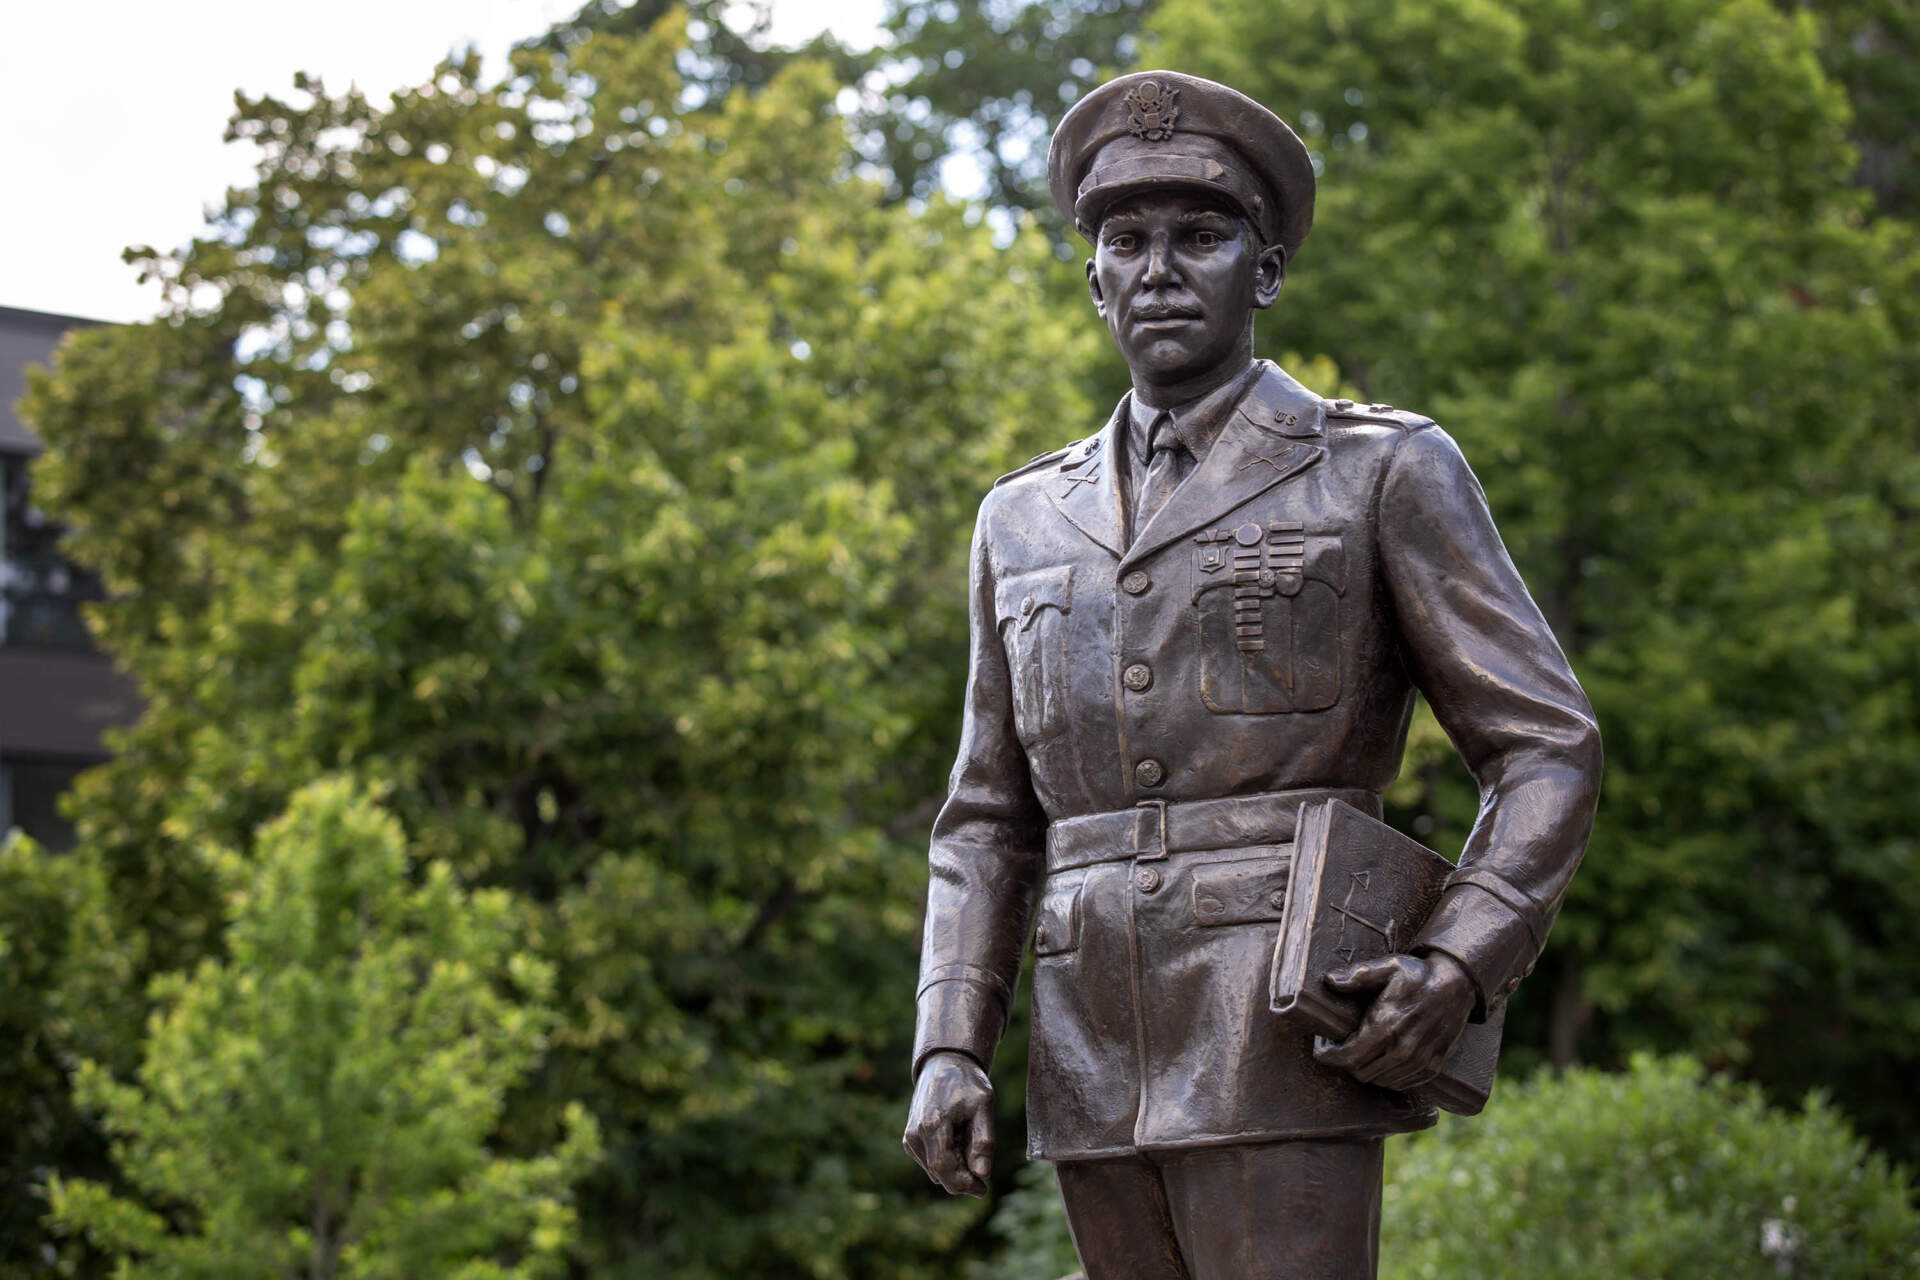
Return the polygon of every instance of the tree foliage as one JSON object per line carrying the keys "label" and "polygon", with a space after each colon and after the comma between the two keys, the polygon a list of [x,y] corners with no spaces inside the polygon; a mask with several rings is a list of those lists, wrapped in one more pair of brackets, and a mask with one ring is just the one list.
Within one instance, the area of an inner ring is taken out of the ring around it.
{"label": "tree foliage", "polygon": [[[681,31],[670,22],[641,37],[596,35],[518,54],[512,78],[488,88],[469,58],[384,109],[308,82],[292,97],[243,102],[233,129],[266,149],[257,187],[233,192],[209,234],[183,253],[145,260],[173,290],[165,321],[76,336],[26,406],[56,455],[42,471],[45,499],[116,592],[96,618],[105,641],[140,678],[148,712],[77,796],[83,850],[110,883],[117,961],[138,975],[188,968],[218,948],[218,893],[208,845],[251,850],[251,832],[309,778],[336,772],[381,784],[416,857],[515,894],[561,1001],[548,1055],[501,1120],[506,1150],[537,1150],[570,1102],[584,1103],[608,1135],[608,1158],[583,1190],[580,1264],[599,1274],[897,1276],[944,1254],[977,1210],[936,1205],[899,1150],[924,834],[948,761],[962,658],[965,528],[983,483],[1092,416],[1076,385],[1095,334],[1030,305],[1038,279],[1058,266],[1038,238],[997,250],[974,214],[942,204],[912,215],[854,176],[830,74],[797,62],[758,92],[696,106],[681,70]],[[119,1042],[136,1043],[137,1001],[127,1001]]]}
{"label": "tree foliage", "polygon": [[1038,211],[1050,225],[1056,220],[1046,191],[1045,162],[1052,127],[1071,104],[1090,89],[1129,65],[1138,53],[1138,34],[1154,0],[1037,0],[1024,4],[997,0],[890,0],[886,26],[892,40],[885,63],[886,105],[867,119],[877,156],[892,175],[893,190],[901,196],[924,196],[940,188],[947,161],[958,157],[977,168],[986,202],[1004,208]]}
{"label": "tree foliage", "polygon": [[105,1045],[80,1033],[94,1009],[130,976],[113,965],[115,946],[105,927],[110,914],[106,886],[96,867],[84,859],[53,856],[17,832],[0,845],[0,1105],[9,1122],[0,1129],[0,1275],[42,1264],[40,1218],[46,1212],[45,1185],[52,1173],[103,1174],[108,1170],[104,1143],[77,1112],[68,1087],[69,1060],[75,1052],[100,1051]]}
{"label": "tree foliage", "polygon": [[1383,1275],[1423,1280],[1469,1275],[1522,1275],[1550,1280],[1606,1275],[1673,1278],[1789,1276],[1883,1280],[1920,1275],[1920,1220],[1908,1178],[1871,1149],[1817,1092],[1796,1112],[1769,1109],[1757,1089],[1707,1074],[1691,1061],[1636,1056],[1623,1072],[1580,1070],[1519,1082],[1480,1118],[1445,1117],[1441,1129],[1417,1136],[1393,1153],[1383,1212]]}
{"label": "tree foliage", "polygon": [[1846,90],[1853,109],[1852,138],[1859,150],[1858,182],[1872,192],[1882,212],[1910,220],[1920,217],[1920,154],[1915,141],[1920,132],[1920,10],[1906,0],[1849,0],[1812,4],[1797,0],[1781,0],[1779,7],[1789,13],[1805,12],[1817,26],[1822,63],[1832,78]]}
{"label": "tree foliage", "polygon": [[98,1063],[80,1064],[77,1098],[104,1117],[117,1167],[137,1194],[118,1194],[102,1182],[55,1177],[50,1188],[53,1219],[120,1257],[119,1276],[325,1278],[431,1275],[496,1280],[558,1274],[576,1225],[569,1187],[598,1156],[598,1131],[578,1107],[568,1110],[561,1145],[527,1159],[496,1159],[486,1146],[510,1091],[537,1062],[551,1021],[552,968],[515,948],[512,901],[504,890],[464,893],[445,863],[429,863],[413,888],[400,826],[349,785],[338,780],[310,784],[259,836],[253,861],[221,860],[234,885],[225,957],[161,979],[137,1084],[120,1081]]}

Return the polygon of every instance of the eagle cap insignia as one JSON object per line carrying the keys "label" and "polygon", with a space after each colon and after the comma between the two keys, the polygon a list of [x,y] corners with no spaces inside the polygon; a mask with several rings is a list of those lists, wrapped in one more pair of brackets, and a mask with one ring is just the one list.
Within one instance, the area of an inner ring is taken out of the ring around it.
{"label": "eagle cap insignia", "polygon": [[1154,142],[1164,141],[1172,137],[1179,113],[1176,103],[1179,87],[1164,85],[1154,80],[1145,80],[1127,93],[1124,100],[1129,112],[1128,127],[1132,135]]}

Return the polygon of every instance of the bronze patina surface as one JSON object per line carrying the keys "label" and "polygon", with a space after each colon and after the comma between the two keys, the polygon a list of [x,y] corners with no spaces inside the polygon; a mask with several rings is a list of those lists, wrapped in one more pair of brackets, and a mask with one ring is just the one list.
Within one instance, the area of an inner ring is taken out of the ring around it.
{"label": "bronze patina surface", "polygon": [[[1098,431],[999,480],[981,505],[971,558],[970,665],[958,757],[933,835],[907,1148],[949,1192],[982,1194],[992,1155],[990,1066],[1030,933],[1036,958],[1028,1094],[1030,1155],[1057,1162],[1071,1230],[1090,1279],[1372,1276],[1376,1267],[1382,1137],[1431,1124],[1432,1112],[1405,1093],[1433,1075],[1467,1022],[1500,1007],[1534,964],[1589,834],[1601,771],[1599,734],[1586,698],[1502,544],[1478,483],[1451,436],[1423,415],[1322,397],[1253,354],[1253,314],[1272,306],[1312,223],[1314,175],[1305,147],[1281,119],[1227,86],[1154,70],[1116,79],[1079,102],[1056,131],[1049,162],[1054,199],[1090,241],[1089,292],[1132,373],[1133,388]],[[1347,990],[1377,991],[1359,1032],[1325,1053],[1268,1011],[1268,986],[1299,806],[1331,795],[1373,814],[1399,768],[1416,690],[1425,696],[1482,788],[1483,806],[1435,914],[1401,953],[1337,975]]]}

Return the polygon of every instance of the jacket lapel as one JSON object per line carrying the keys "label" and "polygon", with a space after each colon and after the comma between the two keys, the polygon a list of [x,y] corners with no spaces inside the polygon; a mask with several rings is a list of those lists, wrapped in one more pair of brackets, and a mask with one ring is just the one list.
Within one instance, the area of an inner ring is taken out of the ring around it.
{"label": "jacket lapel", "polygon": [[1245,503],[1324,458],[1324,402],[1270,362],[1263,362],[1263,375],[1255,381],[1221,431],[1203,462],[1180,484],[1142,530],[1123,558],[1129,562],[1142,558]]}
{"label": "jacket lapel", "polygon": [[1130,400],[1130,392],[1101,431],[1073,449],[1055,472],[1040,482],[1049,499],[1064,517],[1089,538],[1118,559],[1122,555],[1124,540],[1118,467],[1125,464],[1119,424],[1124,422]]}

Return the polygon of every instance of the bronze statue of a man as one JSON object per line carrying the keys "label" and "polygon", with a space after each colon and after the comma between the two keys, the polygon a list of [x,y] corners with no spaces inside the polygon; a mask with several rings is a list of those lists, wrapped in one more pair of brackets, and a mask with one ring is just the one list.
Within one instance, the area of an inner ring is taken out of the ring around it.
{"label": "bronze statue of a man", "polygon": [[[1054,135],[1048,166],[1054,200],[1095,247],[1087,271],[1092,300],[1131,370],[1133,386],[1101,431],[1002,478],[981,504],[971,557],[970,664],[958,758],[933,836],[907,1148],[947,1191],[982,1194],[992,1151],[990,1065],[1037,907],[1028,1101],[1030,1155],[1055,1162],[1074,1241],[1090,1280],[1364,1277],[1375,1275],[1384,1136],[1431,1125],[1434,1113],[1406,1092],[1432,1077],[1468,1022],[1499,1008],[1533,965],[1590,832],[1602,758],[1591,708],[1499,539],[1480,488],[1453,440],[1429,419],[1380,405],[1323,399],[1253,353],[1253,312],[1270,307],[1311,224],[1315,178],[1306,148],[1280,118],[1230,87],[1158,70],[1110,81],[1074,106]],[[1359,1032],[1326,1052],[1269,1012],[1268,983],[1300,805],[1333,796],[1378,817],[1381,792],[1398,772],[1416,689],[1424,694],[1481,786],[1483,806],[1438,908],[1399,954],[1334,975],[1349,991],[1377,991]]]}

